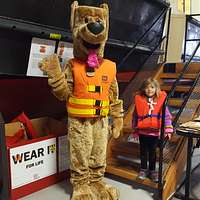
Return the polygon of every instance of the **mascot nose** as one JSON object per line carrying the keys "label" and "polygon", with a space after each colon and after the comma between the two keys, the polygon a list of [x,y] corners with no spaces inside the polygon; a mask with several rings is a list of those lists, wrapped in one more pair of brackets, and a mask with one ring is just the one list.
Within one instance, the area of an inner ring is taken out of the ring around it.
{"label": "mascot nose", "polygon": [[100,33],[104,30],[104,27],[101,23],[97,22],[92,22],[88,24],[87,25],[88,29],[94,34],[96,35]]}

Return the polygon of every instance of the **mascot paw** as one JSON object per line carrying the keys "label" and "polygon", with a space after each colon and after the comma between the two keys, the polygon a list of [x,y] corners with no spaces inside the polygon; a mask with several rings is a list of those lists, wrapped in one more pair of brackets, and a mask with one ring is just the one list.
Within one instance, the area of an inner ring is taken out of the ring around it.
{"label": "mascot paw", "polygon": [[93,194],[90,188],[87,184],[82,184],[84,185],[75,186],[72,196],[71,200],[96,200],[96,199]]}
{"label": "mascot paw", "polygon": [[120,132],[117,128],[113,128],[112,132],[112,136],[116,139],[120,136]]}
{"label": "mascot paw", "polygon": [[54,75],[55,74],[61,74],[61,72],[60,63],[57,55],[55,54],[49,56],[48,57],[43,59],[39,64],[39,68],[44,72],[45,72],[50,76]]}
{"label": "mascot paw", "polygon": [[99,200],[111,200],[110,196],[105,187],[105,185],[100,182],[93,182],[95,183],[91,183],[91,189],[96,196],[96,199]]}
{"label": "mascot paw", "polygon": [[91,188],[93,188],[94,192],[99,195],[98,198],[98,200],[119,200],[119,196],[120,196],[118,189],[113,186],[110,185],[105,183],[106,182],[100,181],[99,182],[95,182],[91,184]]}
{"label": "mascot paw", "polygon": [[120,133],[123,127],[123,118],[121,117],[117,118],[113,118],[113,124],[112,135],[114,138],[118,138],[120,135]]}
{"label": "mascot paw", "polygon": [[119,190],[115,187],[108,184],[106,184],[106,189],[110,196],[112,200],[119,200],[120,195]]}

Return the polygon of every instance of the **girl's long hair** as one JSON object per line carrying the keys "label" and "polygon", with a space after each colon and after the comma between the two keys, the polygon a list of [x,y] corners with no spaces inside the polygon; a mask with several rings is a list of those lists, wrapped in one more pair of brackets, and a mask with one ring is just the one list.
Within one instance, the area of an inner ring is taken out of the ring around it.
{"label": "girl's long hair", "polygon": [[158,81],[157,80],[152,78],[149,78],[145,80],[141,86],[139,90],[139,94],[143,96],[145,96],[145,88],[149,85],[153,85],[156,89],[155,96],[156,98],[159,97],[161,89],[160,90],[160,85]]}

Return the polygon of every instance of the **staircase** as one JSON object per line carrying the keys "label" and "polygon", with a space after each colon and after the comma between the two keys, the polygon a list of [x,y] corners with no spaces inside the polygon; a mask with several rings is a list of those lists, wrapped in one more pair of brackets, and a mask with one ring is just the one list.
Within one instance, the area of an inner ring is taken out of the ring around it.
{"label": "staircase", "polygon": [[[171,113],[175,116],[177,111],[178,111],[182,104],[184,99],[187,95],[190,89],[196,78],[200,68],[200,64],[198,63],[191,63],[187,72],[185,73],[180,81],[180,84],[177,86],[172,98],[169,99],[169,106]],[[183,68],[183,63],[176,63],[172,64],[167,64],[163,66],[163,70],[158,73],[155,77],[160,83],[161,85],[161,89],[167,92],[169,92],[175,80],[179,77],[180,73]],[[170,68],[172,67],[173,64],[173,71],[170,72]]]}
{"label": "staircase", "polygon": [[[137,179],[138,174],[140,166],[139,151],[139,146],[138,142],[129,141],[129,136],[131,132],[131,125],[133,108],[134,107],[130,106],[124,120],[124,124],[123,135],[118,140],[110,139],[108,146],[107,167],[107,172],[115,175],[123,177],[136,182],[140,184],[145,185],[157,191],[158,187],[158,184],[153,182],[149,179],[142,181]],[[171,140],[166,143],[163,153],[163,177],[164,183],[163,190],[162,199],[165,200],[175,191],[178,183],[182,175],[183,170],[186,162],[186,139],[180,136],[174,134]],[[168,106],[172,114],[173,118],[175,118],[181,106],[197,76],[197,74],[200,70],[200,63],[191,63],[189,68],[182,78],[180,82],[181,84],[177,86],[172,98],[170,98]],[[172,86],[174,81],[178,78],[184,66],[184,63],[173,63],[169,64],[166,64],[160,68],[154,76],[161,84],[161,89],[169,92]]]}

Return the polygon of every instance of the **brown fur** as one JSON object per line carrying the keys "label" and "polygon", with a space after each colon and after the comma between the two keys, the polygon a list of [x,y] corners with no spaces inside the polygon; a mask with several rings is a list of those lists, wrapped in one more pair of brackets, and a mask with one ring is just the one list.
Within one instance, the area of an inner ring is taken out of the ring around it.
{"label": "brown fur", "polygon": [[[87,118],[83,120],[69,117],[68,120],[68,135],[70,150],[70,156],[71,182],[73,186],[73,192],[71,200],[119,200],[119,193],[116,188],[107,184],[102,181],[106,166],[106,149],[108,138],[108,121],[107,117],[103,118],[98,118],[94,120]],[[70,21],[73,38],[74,57],[80,60],[86,61],[89,53],[89,47],[84,43],[86,42],[93,46],[94,45],[99,44],[95,51],[98,56],[103,58],[105,44],[108,37],[108,31],[109,25],[108,21],[109,17],[108,6],[103,3],[100,7],[80,6],[76,0],[71,7],[71,21]],[[73,94],[74,81],[71,62],[68,62],[64,71],[65,72],[61,72],[59,60],[57,55],[53,55],[43,60],[41,64],[41,69],[45,71],[48,75],[48,82],[52,89],[53,94],[59,99],[68,101],[69,96]],[[123,110],[122,101],[118,99],[118,86],[116,78],[112,83],[109,90],[110,108],[110,114],[113,118],[113,128],[112,130],[114,139],[118,137],[123,124]],[[89,29],[87,25],[91,22],[96,22],[100,21],[103,26],[102,31],[97,34],[93,34]]]}
{"label": "brown fur", "polygon": [[[88,55],[88,49],[84,46],[83,41],[85,41],[91,44],[100,44],[100,46],[97,50],[97,52],[96,52],[98,56],[103,57],[104,53],[104,47],[108,36],[109,22],[108,24],[109,18],[109,13],[107,4],[103,4],[99,7],[79,6],[76,0],[72,5],[71,8],[72,8],[71,15],[71,28],[73,37],[74,51],[74,57],[75,57],[82,60],[86,60]],[[95,22],[96,20],[100,20],[104,27],[104,30],[100,33],[96,35],[90,32],[88,28],[87,29],[87,24],[91,22]]]}

